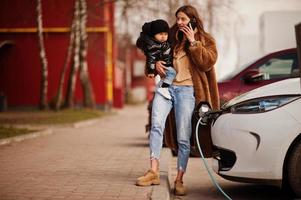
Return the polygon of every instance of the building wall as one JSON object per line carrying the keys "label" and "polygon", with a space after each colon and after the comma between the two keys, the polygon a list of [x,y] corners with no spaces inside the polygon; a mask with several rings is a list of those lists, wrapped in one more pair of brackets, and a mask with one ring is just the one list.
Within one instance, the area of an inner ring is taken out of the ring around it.
{"label": "building wall", "polygon": [[142,51],[136,48],[136,46],[132,47],[131,55],[132,59],[131,60],[131,75],[132,79],[131,86],[132,94],[134,99],[139,102],[147,100],[149,101],[153,98],[154,86],[155,83],[154,78],[147,78],[144,71],[145,67],[145,61],[146,63],[145,57],[142,52]]}
{"label": "building wall", "polygon": [[[234,10],[216,13],[227,23],[227,31],[222,30],[214,35],[217,42],[219,57],[216,65],[218,78],[223,78],[233,71],[242,67],[246,64],[265,55],[265,54],[279,50],[279,46],[276,48],[272,48],[264,49],[263,40],[267,40],[266,36],[262,35],[266,30],[262,30],[263,26],[262,19],[264,14],[270,12],[277,12],[296,13],[301,11],[301,1],[299,0],[255,0],[251,1],[245,0],[233,0],[232,5],[233,9]],[[282,29],[286,29],[288,24],[291,24],[291,19],[286,22],[278,21],[281,19],[275,19],[272,25],[270,20],[268,26],[278,25]],[[270,37],[274,39],[281,31],[273,33],[270,33]],[[289,45],[283,46],[280,48],[292,47]],[[295,35],[290,35],[292,38],[294,40]],[[291,26],[292,31],[295,26]],[[229,35],[226,37],[222,35]]]}
{"label": "building wall", "polygon": [[[0,34],[0,41],[13,40],[14,44],[4,48],[0,49],[0,92],[2,92],[7,96],[8,106],[35,106],[39,104],[41,73],[41,64],[39,56],[38,38],[37,33],[32,32],[28,33],[22,32],[18,32],[6,33],[2,31]],[[92,32],[88,33],[89,42],[87,58],[92,86],[95,94],[97,105],[103,105],[107,104],[109,100],[107,94],[108,73],[107,68],[108,58],[114,61],[114,47],[110,58],[107,53],[107,32],[100,31]],[[44,40],[46,51],[46,56],[48,60],[49,78],[48,99],[49,101],[55,97],[57,90],[61,71],[63,67],[69,42],[70,32],[44,33]],[[36,27],[36,1],[28,0],[1,0],[0,13],[0,29],[8,28],[25,28],[24,30]],[[71,26],[74,6],[74,0],[42,0],[43,23],[43,27],[46,28],[56,27],[67,28]],[[88,22],[87,27],[103,27],[108,26],[114,35],[114,16],[114,6],[112,2],[109,6],[105,6],[98,0],[87,0],[88,12]],[[75,96],[75,102],[80,104],[83,98],[79,79],[77,81]],[[104,17],[105,9],[110,9],[107,11],[110,15],[109,19]],[[66,91],[66,76],[64,93]],[[71,70],[69,66],[68,72]]]}
{"label": "building wall", "polygon": [[295,25],[301,22],[301,10],[297,11],[272,11],[264,13],[263,14],[260,19],[261,21],[260,25],[261,25],[260,43],[262,52],[264,54],[279,50],[291,48],[295,48],[296,46],[295,29]]}

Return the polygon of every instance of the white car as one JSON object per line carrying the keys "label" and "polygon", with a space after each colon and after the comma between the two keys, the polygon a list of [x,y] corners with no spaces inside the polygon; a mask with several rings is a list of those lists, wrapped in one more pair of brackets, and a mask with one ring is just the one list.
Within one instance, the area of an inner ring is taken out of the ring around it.
{"label": "white car", "polygon": [[301,101],[300,78],[289,79],[264,86],[239,96],[231,100],[222,107],[222,114],[213,121],[211,129],[211,134],[214,147],[213,158],[213,170],[219,175],[229,180],[244,182],[255,182],[271,184],[275,184],[279,186],[287,185],[294,192],[296,196],[301,197]]}

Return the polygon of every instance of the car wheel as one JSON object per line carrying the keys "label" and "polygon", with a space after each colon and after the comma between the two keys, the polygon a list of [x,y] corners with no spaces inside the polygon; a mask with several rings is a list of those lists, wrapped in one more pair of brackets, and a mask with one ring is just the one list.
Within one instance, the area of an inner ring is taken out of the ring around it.
{"label": "car wheel", "polygon": [[301,155],[301,141],[299,141],[292,151],[288,160],[287,171],[287,180],[290,188],[294,193],[297,197],[301,197]]}

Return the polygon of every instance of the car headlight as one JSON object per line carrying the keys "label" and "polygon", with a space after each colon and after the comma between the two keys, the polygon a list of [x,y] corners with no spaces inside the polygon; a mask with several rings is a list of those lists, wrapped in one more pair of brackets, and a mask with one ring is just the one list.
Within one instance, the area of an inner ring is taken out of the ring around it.
{"label": "car headlight", "polygon": [[241,114],[248,113],[246,114],[253,113],[258,113],[265,112],[278,108],[295,100],[301,97],[299,96],[269,96],[271,97],[266,97],[255,99],[249,100],[232,106],[231,108],[231,112],[234,113]]}

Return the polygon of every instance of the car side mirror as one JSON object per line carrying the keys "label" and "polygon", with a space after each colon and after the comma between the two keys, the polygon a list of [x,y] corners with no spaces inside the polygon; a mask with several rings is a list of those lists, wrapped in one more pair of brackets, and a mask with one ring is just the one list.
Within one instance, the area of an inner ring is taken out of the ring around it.
{"label": "car side mirror", "polygon": [[242,78],[246,85],[247,84],[252,84],[263,80],[264,74],[259,72],[260,71],[254,70],[250,71],[249,71],[245,74],[244,74],[243,78]]}

